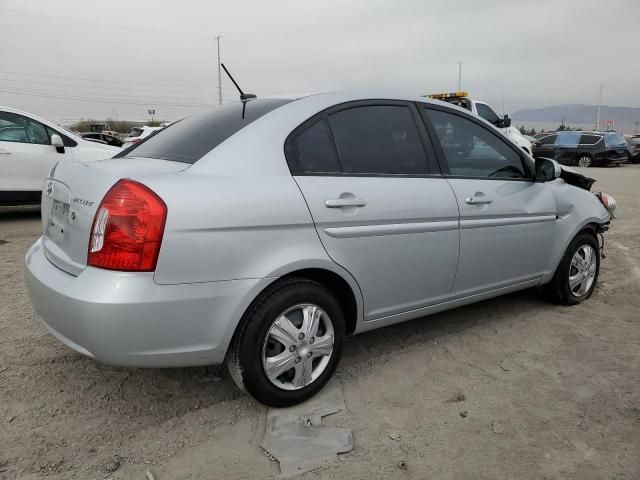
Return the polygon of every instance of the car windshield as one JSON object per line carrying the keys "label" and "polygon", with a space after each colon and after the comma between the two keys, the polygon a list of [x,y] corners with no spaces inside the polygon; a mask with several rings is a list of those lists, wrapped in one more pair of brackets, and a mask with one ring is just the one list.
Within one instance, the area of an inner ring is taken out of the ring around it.
{"label": "car windshield", "polygon": [[627,144],[625,139],[623,135],[619,133],[608,133],[604,135],[605,143],[606,147],[611,149],[620,148],[626,148]]}
{"label": "car windshield", "polygon": [[162,159],[193,164],[214,148],[231,136],[260,117],[291,101],[280,99],[259,99],[249,101],[244,104],[239,102],[225,105],[211,109],[205,113],[186,118],[177,122],[149,137],[135,146],[122,152],[118,157],[125,156],[131,156]]}

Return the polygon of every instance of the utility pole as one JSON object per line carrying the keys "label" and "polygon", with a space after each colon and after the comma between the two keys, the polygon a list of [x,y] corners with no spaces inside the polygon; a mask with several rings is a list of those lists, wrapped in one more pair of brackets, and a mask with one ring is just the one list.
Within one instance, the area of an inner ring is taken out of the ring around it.
{"label": "utility pole", "polygon": [[600,122],[600,118],[602,101],[603,93],[603,89],[605,85],[604,83],[600,83],[599,86],[600,86],[599,101],[597,111],[597,115],[596,126],[595,130],[597,131],[599,130]]}
{"label": "utility pole", "polygon": [[637,136],[638,132],[638,127],[639,123],[637,120],[635,123],[635,133]]}
{"label": "utility pole", "polygon": [[218,80],[218,101],[219,105],[222,105],[222,96],[221,73],[221,68],[220,45],[220,40],[221,36],[220,35],[216,37],[217,43],[217,58]]}
{"label": "utility pole", "polygon": [[460,62],[454,62],[457,63],[459,67],[458,78],[458,90],[456,91],[461,91],[461,79],[462,65],[464,62],[462,61],[458,61]]}

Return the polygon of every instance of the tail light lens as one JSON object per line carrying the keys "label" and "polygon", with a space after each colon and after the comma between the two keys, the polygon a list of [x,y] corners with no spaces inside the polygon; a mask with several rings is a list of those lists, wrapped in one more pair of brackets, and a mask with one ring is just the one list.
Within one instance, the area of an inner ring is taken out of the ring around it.
{"label": "tail light lens", "polygon": [[154,271],[160,248],[168,209],[162,199],[147,187],[133,180],[123,179],[118,182],[107,192],[96,213],[93,223],[89,245],[88,260],[89,266],[113,270],[128,271]]}

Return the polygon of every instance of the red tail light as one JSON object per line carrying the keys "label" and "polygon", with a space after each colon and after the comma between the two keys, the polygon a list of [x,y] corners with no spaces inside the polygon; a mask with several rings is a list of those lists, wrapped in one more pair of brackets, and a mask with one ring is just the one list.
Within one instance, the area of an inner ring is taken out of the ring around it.
{"label": "red tail light", "polygon": [[88,265],[105,269],[125,271],[154,271],[156,266],[164,229],[167,212],[167,208],[163,200],[147,187],[133,180],[123,179],[118,182],[107,192],[96,213],[93,223],[89,245],[88,258]]}

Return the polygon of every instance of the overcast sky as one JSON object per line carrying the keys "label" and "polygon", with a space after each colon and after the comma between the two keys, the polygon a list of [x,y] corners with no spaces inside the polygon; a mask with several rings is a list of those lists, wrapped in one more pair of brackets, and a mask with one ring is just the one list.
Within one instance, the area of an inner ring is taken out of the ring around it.
{"label": "overcast sky", "polygon": [[[263,96],[286,93],[385,88],[393,88],[418,94],[457,89],[458,61],[462,61],[462,89],[502,110],[503,94],[506,112],[561,103],[598,103],[599,83],[605,83],[603,104],[640,107],[640,1],[519,1],[385,0],[259,1],[151,0],[92,2],[84,0],[0,0],[0,105],[9,105],[66,123],[79,117],[145,119],[149,108],[155,108],[157,117],[173,120],[217,103],[217,64],[215,36],[221,35],[221,57],[245,90]],[[232,83],[223,78],[224,102],[238,99]]]}

